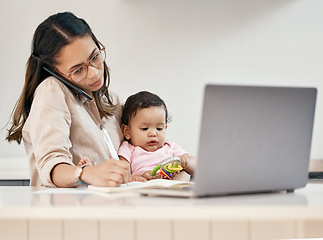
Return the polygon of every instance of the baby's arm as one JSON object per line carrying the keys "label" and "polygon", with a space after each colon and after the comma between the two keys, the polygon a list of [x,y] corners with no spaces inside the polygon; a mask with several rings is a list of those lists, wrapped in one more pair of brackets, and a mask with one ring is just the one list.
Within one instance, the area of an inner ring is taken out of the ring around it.
{"label": "baby's arm", "polygon": [[193,175],[194,173],[195,168],[196,164],[196,159],[192,156],[186,153],[187,154],[185,154],[181,156],[178,157],[181,159],[181,165],[184,171],[186,171],[188,174]]}
{"label": "baby's arm", "polygon": [[127,162],[128,166],[128,170],[130,177],[129,182],[137,181],[144,182],[147,180],[141,175],[142,176],[138,175],[131,175],[131,166],[129,162],[123,157],[119,155],[120,162],[121,161]]}
{"label": "baby's arm", "polygon": [[121,161],[125,161],[128,165],[129,176],[130,174],[131,176],[131,167],[129,162],[123,157],[119,155],[119,160]]}

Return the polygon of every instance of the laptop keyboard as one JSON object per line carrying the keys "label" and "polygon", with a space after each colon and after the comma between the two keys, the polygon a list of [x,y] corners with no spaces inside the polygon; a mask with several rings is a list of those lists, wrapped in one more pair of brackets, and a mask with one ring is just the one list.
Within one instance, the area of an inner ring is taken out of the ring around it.
{"label": "laptop keyboard", "polygon": [[308,177],[310,179],[323,179],[323,172],[309,172]]}

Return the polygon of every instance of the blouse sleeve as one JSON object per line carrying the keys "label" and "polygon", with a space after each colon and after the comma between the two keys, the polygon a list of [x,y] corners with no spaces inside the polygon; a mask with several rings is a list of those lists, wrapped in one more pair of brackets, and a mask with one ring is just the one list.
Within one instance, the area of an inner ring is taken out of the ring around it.
{"label": "blouse sleeve", "polygon": [[69,139],[71,120],[71,114],[66,103],[66,94],[60,85],[55,80],[47,79],[36,90],[31,110],[29,116],[29,130],[30,140],[33,147],[33,151],[36,163],[36,167],[43,185],[48,186],[54,186],[54,185],[51,179],[51,172],[54,166],[60,163],[65,163],[73,165],[72,156],[69,150],[71,147],[70,137]]}

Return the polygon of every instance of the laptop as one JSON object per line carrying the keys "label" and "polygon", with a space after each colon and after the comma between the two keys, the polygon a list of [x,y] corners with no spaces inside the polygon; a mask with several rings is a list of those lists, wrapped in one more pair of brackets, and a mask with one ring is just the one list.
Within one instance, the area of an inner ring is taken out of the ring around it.
{"label": "laptop", "polygon": [[141,189],[137,192],[148,195],[191,197],[199,197],[234,194],[257,193],[283,191],[290,191],[303,187],[307,184],[313,125],[317,92],[316,88],[290,87],[253,86],[221,85],[209,84],[205,87],[196,170],[193,179],[194,184],[188,188],[174,189]]}

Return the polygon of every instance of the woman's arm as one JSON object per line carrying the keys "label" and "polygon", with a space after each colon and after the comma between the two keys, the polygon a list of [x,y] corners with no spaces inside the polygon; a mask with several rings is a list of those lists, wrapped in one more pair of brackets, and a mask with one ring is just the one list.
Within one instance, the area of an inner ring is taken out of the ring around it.
{"label": "woman's arm", "polygon": [[53,183],[58,187],[77,187],[81,185],[82,184],[78,183],[74,177],[74,174],[77,168],[77,166],[70,165],[65,163],[61,163],[59,164],[58,164],[52,169],[51,174],[51,178]]}
{"label": "woman's arm", "polygon": [[[126,162],[113,159],[109,159],[102,164],[98,166],[88,166],[84,167],[80,180],[88,184],[99,186],[112,187],[116,187],[121,184],[129,181],[129,176],[128,165]],[[81,185],[81,184],[77,182],[74,176],[78,166],[73,166],[65,163],[61,163],[56,165],[51,172],[51,178],[54,184],[58,187],[77,187]]]}

